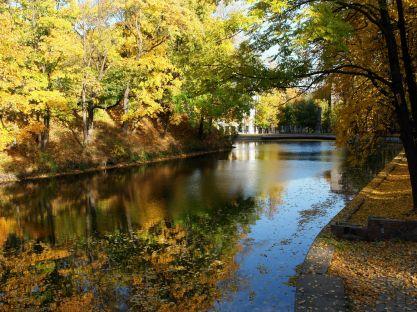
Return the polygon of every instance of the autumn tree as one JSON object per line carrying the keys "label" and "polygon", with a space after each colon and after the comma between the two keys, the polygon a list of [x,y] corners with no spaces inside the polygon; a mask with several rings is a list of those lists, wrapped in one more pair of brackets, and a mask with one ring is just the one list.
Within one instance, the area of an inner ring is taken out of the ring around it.
{"label": "autumn tree", "polygon": [[3,21],[7,20],[8,24],[4,30],[12,31],[4,35],[2,58],[4,62],[4,78],[2,103],[6,108],[3,115],[18,123],[20,127],[37,135],[37,140],[40,148],[44,149],[49,140],[49,131],[52,117],[61,117],[71,114],[70,107],[74,100],[74,74],[76,70],[76,60],[77,48],[71,22],[71,17],[67,8],[60,7],[56,1],[17,1],[4,5],[1,14]]}
{"label": "autumn tree", "polygon": [[276,127],[278,123],[278,114],[279,106],[281,101],[280,94],[274,93],[270,93],[272,94],[267,94],[261,95],[255,105],[256,112],[255,119],[255,123],[257,127],[265,128]]}
{"label": "autumn tree", "polygon": [[[94,112],[98,109],[115,112],[113,116],[123,127],[125,131],[134,127],[144,117],[155,118],[164,115],[169,118],[175,110],[175,96],[179,94],[184,77],[182,65],[174,55],[184,51],[178,51],[179,46],[184,47],[183,42],[195,43],[201,31],[201,22],[191,3],[186,1],[174,0],[163,2],[154,0],[134,1],[102,1],[83,2],[78,8],[78,18],[76,29],[82,43],[83,55],[82,63],[83,73],[80,104],[82,109],[83,129],[85,143],[91,140],[94,120]],[[211,16],[203,17],[210,20]],[[206,5],[212,8],[212,3]]]}
{"label": "autumn tree", "polygon": [[274,89],[270,91],[260,94],[260,95],[255,105],[256,113],[255,120],[255,124],[259,127],[263,128],[276,127],[281,124],[281,125],[285,124],[285,121],[280,119],[286,118],[281,114],[285,111],[285,107],[290,103],[294,102],[298,96],[299,92],[295,89],[282,90]]}
{"label": "autumn tree", "polygon": [[177,43],[177,61],[182,70],[184,82],[181,92],[177,97],[178,109],[187,114],[194,124],[198,125],[200,138],[203,136],[205,127],[210,129],[213,122],[221,120],[228,121],[241,120],[253,105],[253,96],[256,90],[251,81],[233,74],[239,68],[245,67],[248,63],[260,65],[259,59],[247,46],[239,43],[239,34],[249,27],[251,20],[241,12],[237,11],[226,17],[215,14],[216,7],[214,3],[210,5],[199,4],[200,10],[198,31],[194,31],[193,37],[186,37]]}
{"label": "autumn tree", "polygon": [[[268,21],[257,34],[256,41],[258,47],[265,50],[277,45],[281,45],[276,54],[277,65],[274,69],[276,81],[301,81],[307,85],[315,84],[330,75],[344,75],[368,81],[377,90],[376,95],[382,99],[376,103],[391,106],[398,124],[407,159],[413,192],[414,208],[417,209],[417,147],[416,143],[417,97],[415,44],[416,30],[414,17],[416,6],[416,2],[398,0],[394,1],[382,0],[352,1],[343,0],[283,1],[260,0],[255,2],[252,13]],[[364,34],[368,35],[369,50],[355,51],[356,40]]]}
{"label": "autumn tree", "polygon": [[173,55],[176,43],[181,37],[186,36],[194,31],[195,13],[188,7],[188,3],[184,1],[148,1],[126,1],[121,7],[121,15],[117,26],[120,30],[122,42],[119,52],[121,57],[120,65],[113,70],[113,76],[109,80],[109,84],[122,80],[121,84],[115,84],[111,90],[115,90],[116,98],[112,107],[116,106],[119,100],[123,113],[121,117],[124,129],[127,130],[128,125],[145,117],[156,118],[161,115],[165,115],[168,119],[173,110],[173,98],[178,93],[182,83],[180,71],[173,62]]}
{"label": "autumn tree", "polygon": [[105,100],[105,80],[111,68],[117,64],[119,57],[117,50],[120,44],[120,37],[115,25],[115,19],[118,13],[118,8],[117,3],[112,1],[101,0],[99,1],[84,1],[77,4],[74,9],[77,18],[74,29],[78,36],[80,41],[82,54],[80,59],[81,67],[81,76],[79,105],[81,106],[83,138],[84,145],[88,144],[92,138],[94,126],[94,118],[95,110],[101,106]]}
{"label": "autumn tree", "polygon": [[[25,51],[19,44],[20,37],[22,33],[14,22],[13,11],[9,10],[8,3],[0,2],[0,39],[2,43],[0,46],[0,71],[1,71],[0,90],[0,150],[4,149],[15,139],[16,125],[19,111],[18,106],[22,96],[16,92],[12,92],[19,87],[23,74],[21,69],[24,65]],[[14,34],[12,37],[10,34]]]}

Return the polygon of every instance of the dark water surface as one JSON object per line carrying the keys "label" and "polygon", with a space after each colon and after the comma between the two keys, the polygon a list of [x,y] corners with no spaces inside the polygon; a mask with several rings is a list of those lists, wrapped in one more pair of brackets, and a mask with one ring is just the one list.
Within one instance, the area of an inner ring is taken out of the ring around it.
{"label": "dark water surface", "polygon": [[120,170],[88,176],[52,180],[35,183],[10,185],[0,188],[0,244],[2,251],[0,258],[0,308],[32,309],[82,306],[86,310],[188,311],[193,310],[244,311],[285,311],[293,309],[295,290],[288,282],[302,261],[316,235],[346,203],[398,150],[398,146],[388,147],[365,166],[357,168],[348,165],[342,152],[336,150],[333,142],[239,143],[232,152],[126,170]]}

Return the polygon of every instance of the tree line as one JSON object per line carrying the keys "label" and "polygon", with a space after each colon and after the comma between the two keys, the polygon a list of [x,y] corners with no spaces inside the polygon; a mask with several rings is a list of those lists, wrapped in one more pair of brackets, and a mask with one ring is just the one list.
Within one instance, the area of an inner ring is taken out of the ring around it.
{"label": "tree line", "polygon": [[247,62],[255,64],[260,61],[246,46],[236,44],[236,36],[250,25],[250,18],[238,11],[222,15],[218,13],[217,1],[177,0],[160,1],[156,0],[88,0],[84,1],[66,0],[21,0],[0,2],[0,66],[1,70],[0,93],[0,149],[27,140],[38,145],[40,150],[46,149],[50,138],[50,127],[62,127],[71,131],[77,142],[84,147],[90,144],[94,136],[94,127],[97,114],[104,111],[110,115],[113,122],[125,132],[134,131],[143,118],[161,119],[167,129],[170,124],[178,122],[185,116],[190,123],[199,125],[203,132],[205,123],[221,118],[235,119],[241,117],[251,106],[253,91],[244,80],[235,78],[229,74]]}
{"label": "tree line", "polygon": [[314,132],[325,133],[330,133],[334,131],[334,126],[336,119],[335,113],[332,109],[330,98],[326,93],[326,98],[319,98],[319,94],[315,95],[312,93],[307,96],[301,96],[297,90],[287,89],[286,91],[274,90],[269,92],[265,92],[261,94],[255,104],[255,125],[262,131],[268,131],[286,133],[310,133]]}

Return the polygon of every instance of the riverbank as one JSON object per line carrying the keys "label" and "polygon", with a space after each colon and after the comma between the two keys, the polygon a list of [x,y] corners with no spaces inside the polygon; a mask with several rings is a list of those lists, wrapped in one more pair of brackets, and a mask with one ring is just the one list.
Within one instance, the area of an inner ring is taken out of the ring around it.
{"label": "riverbank", "polygon": [[78,137],[67,131],[63,133],[63,129],[52,129],[51,134],[51,140],[47,148],[42,151],[28,138],[23,138],[19,144],[7,150],[0,152],[0,184],[23,181],[44,179],[83,174],[115,169],[137,166],[177,159],[195,157],[212,153],[231,150],[232,145],[230,140],[214,129],[202,139],[198,138],[197,130],[186,123],[171,126],[170,130],[166,131],[159,125],[151,122],[143,123],[138,131],[126,133],[106,122],[97,123],[93,140],[86,146],[80,145]]}
{"label": "riverbank", "polygon": [[[417,243],[394,240],[374,242],[362,241],[353,241],[336,239],[331,233],[328,225],[316,239],[308,255],[307,259],[318,250],[323,250],[326,257],[322,256],[315,262],[326,261],[324,276],[341,280],[343,283],[346,302],[342,302],[337,310],[366,311],[403,311],[417,309],[417,266],[415,261],[417,254]],[[412,212],[412,206],[411,191],[406,160],[401,153],[379,173],[330,223],[345,222],[350,224],[365,225],[369,217],[376,217],[400,220],[417,220],[417,214]],[[320,292],[320,286],[315,290]]]}
{"label": "riverbank", "polygon": [[82,170],[75,170],[58,173],[48,173],[37,175],[23,177],[19,178],[18,176],[12,174],[4,175],[0,175],[0,185],[3,184],[18,182],[38,180],[78,175],[98,172],[103,171],[110,170],[133,167],[150,164],[158,163],[173,160],[191,158],[212,154],[217,153],[230,151],[232,148],[232,146],[228,147],[220,148],[213,150],[209,150],[197,152],[192,152],[176,154],[169,156],[156,158],[151,160],[147,160],[127,163],[120,163],[115,165],[101,166],[86,169]]}

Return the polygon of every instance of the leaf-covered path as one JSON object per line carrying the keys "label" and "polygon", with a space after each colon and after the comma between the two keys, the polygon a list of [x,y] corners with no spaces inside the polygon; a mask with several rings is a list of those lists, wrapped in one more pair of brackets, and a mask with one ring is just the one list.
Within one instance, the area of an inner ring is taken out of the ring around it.
{"label": "leaf-covered path", "polygon": [[[328,273],[331,277],[343,279],[346,294],[348,310],[357,311],[415,311],[417,307],[417,266],[415,261],[417,254],[417,243],[413,242],[393,241],[370,242],[337,240],[324,230],[315,243],[326,248],[335,248]],[[405,158],[397,157],[394,161],[394,167],[381,183],[370,183],[359,196],[363,196],[365,201],[361,206],[347,221],[351,223],[364,224],[369,216],[374,216],[394,219],[416,219],[416,215],[410,212],[412,207],[410,182]]]}

